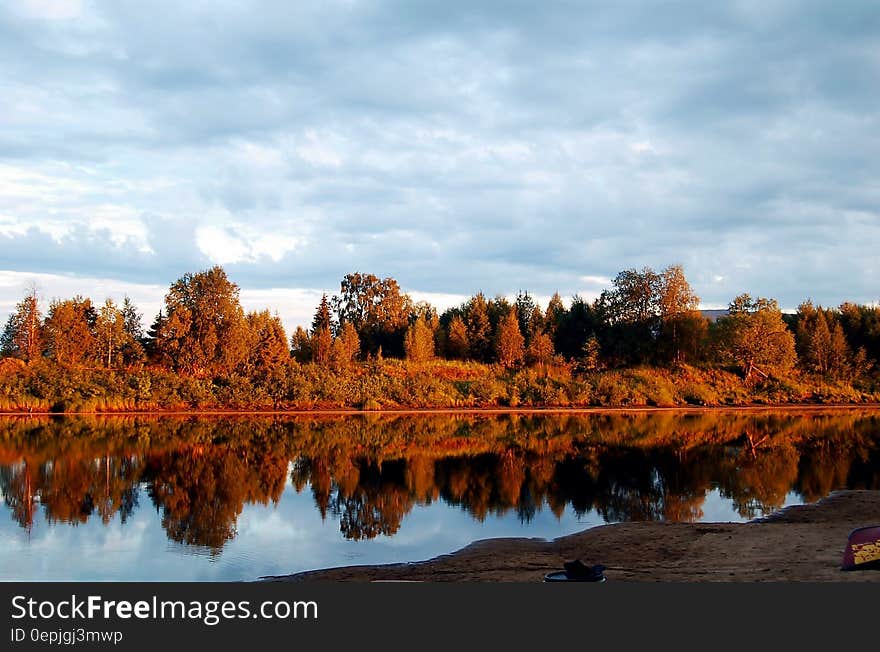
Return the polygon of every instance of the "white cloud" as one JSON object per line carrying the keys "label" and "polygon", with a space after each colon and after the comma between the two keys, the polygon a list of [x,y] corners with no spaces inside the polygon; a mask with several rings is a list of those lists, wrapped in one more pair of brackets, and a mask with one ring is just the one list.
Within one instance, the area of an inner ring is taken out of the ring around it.
{"label": "white cloud", "polygon": [[636,142],[630,145],[630,148],[633,152],[641,154],[644,153],[656,153],[655,149],[651,142],[647,140],[643,141]]}
{"label": "white cloud", "polygon": [[78,17],[82,14],[84,6],[83,0],[21,0],[12,4],[17,4],[21,12],[30,17],[51,20],[60,20],[73,19]]}
{"label": "white cloud", "polygon": [[[818,7],[697,5],[671,8],[661,17],[639,3],[608,7],[599,15],[576,5],[548,13],[530,5],[477,7],[466,16],[421,6],[405,12],[386,0],[341,8],[323,3],[274,3],[255,13],[239,3],[97,3],[33,0],[0,7],[0,88],[6,109],[0,116],[0,267],[160,285],[213,262],[234,266],[234,280],[244,287],[335,287],[343,273],[358,270],[391,275],[415,291],[458,296],[480,289],[490,294],[523,288],[541,296],[598,293],[620,269],[682,263],[699,296],[721,305],[743,290],[794,306],[807,294],[826,304],[873,300],[880,275],[874,253],[880,241],[876,83],[875,6],[855,2],[843,16]],[[845,48],[823,48],[830,34]]]}
{"label": "white cloud", "polygon": [[118,303],[122,302],[125,296],[129,296],[142,312],[144,317],[144,326],[148,327],[161,307],[167,286],[130,283],[110,278],[75,277],[52,274],[0,270],[0,314],[10,313],[32,283],[36,286],[42,309],[45,314],[52,299],[62,299],[80,295],[91,298],[95,303],[100,304],[107,298],[111,298]]}
{"label": "white cloud", "polygon": [[296,153],[303,159],[314,166],[321,167],[338,168],[342,166],[344,160],[339,150],[340,144],[340,138],[325,133],[320,135],[312,130],[305,132],[304,142],[296,148]]}
{"label": "white cloud", "polygon": [[600,289],[609,288],[613,280],[608,277],[585,275],[579,277],[580,282],[594,289],[598,288]]}
{"label": "white cloud", "polygon": [[247,260],[250,254],[250,247],[241,237],[234,233],[227,227],[214,226],[206,225],[198,228],[196,232],[196,243],[200,251],[204,254],[214,263],[221,265],[240,262]]}

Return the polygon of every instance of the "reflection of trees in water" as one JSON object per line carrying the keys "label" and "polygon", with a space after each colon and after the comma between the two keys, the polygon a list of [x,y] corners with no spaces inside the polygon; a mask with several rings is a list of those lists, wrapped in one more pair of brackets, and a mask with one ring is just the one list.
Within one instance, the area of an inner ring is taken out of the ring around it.
{"label": "reflection of trees in water", "polygon": [[718,452],[716,448],[703,447],[687,451],[668,448],[653,451],[615,448],[596,448],[583,458],[573,457],[565,460],[558,470],[556,493],[551,503],[562,504],[569,501],[578,517],[594,509],[608,522],[650,520],[695,521],[702,517],[702,504],[707,492],[711,487],[713,473],[718,464]]}
{"label": "reflection of trees in water", "polygon": [[0,486],[3,492],[6,505],[10,508],[13,519],[19,523],[24,529],[30,531],[33,525],[34,516],[36,509],[36,490],[39,485],[35,480],[33,470],[33,464],[25,460],[15,464],[0,466]]}
{"label": "reflection of trees in water", "polygon": [[137,506],[137,485],[140,469],[137,459],[105,456],[89,459],[62,457],[42,462],[26,458],[13,465],[0,467],[0,481],[7,504],[21,526],[28,529],[32,526],[38,496],[48,522],[85,523],[92,514],[97,513],[106,525],[118,513],[123,524]]}
{"label": "reflection of trees in water", "polygon": [[406,463],[402,461],[385,462],[381,467],[373,463],[361,462],[357,467],[357,481],[347,487],[339,486],[331,503],[331,512],[340,519],[340,529],[344,537],[351,540],[372,539],[379,535],[391,536],[397,532],[404,516],[410,511],[415,501],[406,486],[405,475]]}
{"label": "reflection of trees in water", "polygon": [[171,539],[181,543],[203,546],[218,551],[235,536],[237,519],[246,503],[277,503],[283,491],[287,467],[286,458],[268,453],[260,456],[259,451],[225,446],[198,446],[148,456],[144,472],[144,480],[149,483],[148,492],[153,502],[162,514],[162,524]]}
{"label": "reflection of trees in water", "polygon": [[744,518],[751,518],[768,513],[783,506],[787,494],[794,488],[797,477],[798,450],[787,442],[781,444],[753,450],[749,447],[744,448],[721,469],[725,472],[726,479],[721,488],[722,496],[730,498],[736,511]]}
{"label": "reflection of trees in water", "polygon": [[11,419],[0,422],[0,488],[14,520],[29,529],[39,505],[50,522],[82,523],[97,514],[106,524],[117,515],[124,522],[137,506],[138,486],[144,482],[170,539],[219,551],[235,535],[237,520],[246,504],[279,501],[288,473],[297,492],[309,488],[322,517],[338,519],[343,536],[355,540],[395,534],[412,507],[440,500],[467,511],[476,519],[512,513],[526,523],[546,506],[558,517],[569,507],[579,516],[594,511],[608,521],[648,520],[699,521],[706,493],[716,487],[743,517],[753,517],[780,507],[791,490],[812,501],[840,487],[880,488],[877,417],[861,415],[826,416],[720,415],[663,413],[655,416],[637,415],[440,415],[436,416],[303,419]]}

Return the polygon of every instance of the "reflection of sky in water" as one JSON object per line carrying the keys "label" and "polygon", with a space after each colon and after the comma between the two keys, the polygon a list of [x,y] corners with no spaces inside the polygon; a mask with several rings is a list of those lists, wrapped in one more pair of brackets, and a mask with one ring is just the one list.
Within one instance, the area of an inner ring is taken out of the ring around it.
{"label": "reflection of sky in water", "polygon": [[[208,550],[171,542],[161,526],[161,518],[142,487],[138,506],[123,526],[117,513],[106,526],[94,516],[86,524],[49,524],[40,514],[29,533],[14,521],[8,511],[0,519],[0,578],[8,580],[249,580],[264,575],[282,574],[331,566],[401,562],[422,560],[457,550],[478,539],[501,537],[535,537],[551,539],[604,523],[594,510],[578,518],[568,506],[559,520],[546,506],[528,523],[522,523],[514,509],[501,516],[490,513],[482,523],[463,510],[438,500],[429,505],[414,505],[393,537],[380,536],[367,541],[347,541],[340,535],[338,518],[329,515],[323,523],[308,489],[298,494],[289,482],[278,505],[247,504],[237,522],[237,536],[213,557]],[[708,493],[702,507],[704,521],[742,521],[730,502],[715,490]],[[785,505],[802,502],[794,492],[787,494]]]}

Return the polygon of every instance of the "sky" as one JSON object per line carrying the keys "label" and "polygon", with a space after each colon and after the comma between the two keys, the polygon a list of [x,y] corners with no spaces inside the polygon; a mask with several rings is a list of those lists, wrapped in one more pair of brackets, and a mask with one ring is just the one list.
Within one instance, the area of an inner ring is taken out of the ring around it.
{"label": "sky", "polygon": [[553,293],[595,297],[621,269],[681,265],[705,308],[722,307],[741,292],[776,298],[787,309],[808,298],[825,305],[879,300],[880,188],[880,6],[872,2],[777,1],[685,2],[439,2],[328,0],[318,2],[21,0],[0,6],[0,317],[11,311],[27,284],[35,282],[45,302],[79,293],[97,301],[131,295],[151,322],[171,281],[219,263],[240,287],[244,307],[277,309],[288,328],[307,323],[322,292],[338,292],[340,278],[352,271],[395,277],[412,296],[447,308],[477,291],[511,296],[523,289],[544,300]]}

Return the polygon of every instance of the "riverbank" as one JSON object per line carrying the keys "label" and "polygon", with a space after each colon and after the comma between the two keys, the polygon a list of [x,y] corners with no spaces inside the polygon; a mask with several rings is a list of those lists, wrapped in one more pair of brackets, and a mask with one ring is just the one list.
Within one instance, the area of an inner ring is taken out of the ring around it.
{"label": "riverbank", "polygon": [[873,403],[802,403],[764,404],[729,406],[692,406],[574,407],[528,407],[510,408],[488,407],[454,408],[406,408],[367,410],[351,408],[264,410],[195,409],[187,410],[127,410],[82,412],[16,411],[0,412],[0,417],[68,417],[85,416],[116,417],[238,417],[259,416],[263,417],[280,416],[300,417],[367,416],[450,415],[532,415],[547,414],[572,415],[659,414],[665,413],[682,414],[763,414],[780,413],[790,415],[847,412],[880,412],[880,402]]}
{"label": "riverbank", "polygon": [[7,358],[0,361],[0,412],[42,413],[211,412],[306,412],[332,410],[379,411],[450,409],[495,409],[693,407],[779,406],[784,405],[860,405],[880,403],[880,379],[872,377],[846,381],[811,376],[793,370],[784,377],[770,377],[748,382],[728,369],[680,365],[672,369],[649,367],[583,372],[570,362],[513,369],[497,365],[440,360],[418,363],[401,360],[369,361],[339,369],[291,361],[271,377],[220,376],[216,377],[189,376],[154,367],[118,370],[64,366],[45,360],[29,365]]}
{"label": "riverbank", "polygon": [[325,569],[263,579],[275,581],[443,581],[466,582],[540,582],[548,571],[561,570],[563,561],[578,558],[589,564],[604,564],[608,581],[669,582],[743,582],[782,581],[839,582],[880,581],[880,571],[841,572],[840,565],[847,537],[855,527],[880,524],[880,491],[847,491],[837,491],[815,504],[790,507],[767,518],[746,523],[704,523],[634,522],[601,526],[551,541],[512,538],[478,541],[454,553],[423,562],[377,566],[356,566]]}

